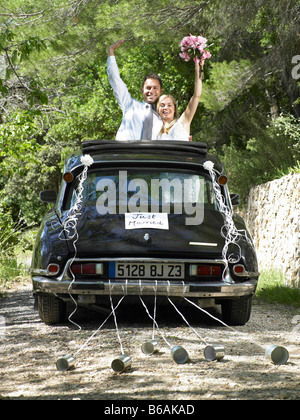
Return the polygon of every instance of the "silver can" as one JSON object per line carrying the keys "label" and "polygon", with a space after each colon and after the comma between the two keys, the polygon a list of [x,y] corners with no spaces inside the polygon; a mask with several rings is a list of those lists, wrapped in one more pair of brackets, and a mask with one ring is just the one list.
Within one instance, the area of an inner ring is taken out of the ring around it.
{"label": "silver can", "polygon": [[285,364],[288,361],[289,357],[289,353],[287,349],[285,347],[276,345],[271,345],[266,348],[266,350],[265,354],[268,359],[271,360],[274,364],[279,365]]}
{"label": "silver can", "polygon": [[223,359],[225,355],[225,350],[223,346],[219,344],[215,344],[213,345],[208,345],[204,350],[204,356],[207,361],[213,361],[217,360],[219,361]]}
{"label": "silver can", "polygon": [[186,350],[181,346],[176,346],[172,348],[171,352],[173,360],[178,364],[184,364],[188,362],[189,360],[189,356]]}
{"label": "silver can", "polygon": [[68,354],[57,360],[56,364],[57,370],[64,372],[69,370],[75,366],[75,357],[72,357],[74,356]]}
{"label": "silver can", "polygon": [[121,355],[112,361],[111,366],[113,370],[117,373],[121,373],[126,371],[126,370],[130,369],[131,365],[131,357],[127,355],[123,354],[124,355]]}
{"label": "silver can", "polygon": [[149,340],[143,344],[141,348],[143,353],[146,355],[151,355],[158,352],[160,348],[157,340]]}

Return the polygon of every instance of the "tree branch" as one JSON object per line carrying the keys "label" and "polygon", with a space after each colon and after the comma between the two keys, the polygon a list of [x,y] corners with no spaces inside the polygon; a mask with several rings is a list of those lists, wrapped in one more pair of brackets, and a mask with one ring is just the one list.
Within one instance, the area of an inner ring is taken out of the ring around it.
{"label": "tree branch", "polygon": [[35,13],[29,14],[21,14],[5,13],[0,13],[0,16],[12,17],[16,18],[20,17],[24,18],[36,16],[44,14],[45,11],[43,9],[43,11]]}
{"label": "tree branch", "polygon": [[24,85],[11,61],[9,56],[7,48],[2,49],[5,51],[6,57],[8,61],[9,65],[13,71],[18,80],[23,88],[29,92],[32,92],[28,87]]}

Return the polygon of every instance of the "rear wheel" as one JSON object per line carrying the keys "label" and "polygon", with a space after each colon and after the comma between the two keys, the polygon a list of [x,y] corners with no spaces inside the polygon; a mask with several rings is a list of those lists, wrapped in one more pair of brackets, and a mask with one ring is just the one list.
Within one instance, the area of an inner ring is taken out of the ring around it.
{"label": "rear wheel", "polygon": [[222,309],[222,317],[225,323],[232,325],[244,325],[249,321],[251,313],[252,303],[252,295],[250,296],[243,296],[239,298],[235,299],[228,300],[224,300],[221,305]]}
{"label": "rear wheel", "polygon": [[64,321],[66,314],[66,304],[60,299],[50,294],[42,293],[37,296],[38,301],[38,305],[39,315],[42,321],[49,325],[58,323]]}

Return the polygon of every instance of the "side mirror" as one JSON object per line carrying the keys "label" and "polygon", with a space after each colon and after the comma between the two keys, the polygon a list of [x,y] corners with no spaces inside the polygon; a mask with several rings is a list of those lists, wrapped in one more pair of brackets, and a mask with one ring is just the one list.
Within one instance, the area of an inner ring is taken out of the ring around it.
{"label": "side mirror", "polygon": [[47,190],[40,192],[40,197],[39,197],[42,202],[49,203],[56,203],[57,197],[57,192],[54,190]]}
{"label": "side mirror", "polygon": [[230,194],[230,196],[231,202],[233,206],[238,206],[240,203],[240,198],[239,194],[233,193],[234,194]]}

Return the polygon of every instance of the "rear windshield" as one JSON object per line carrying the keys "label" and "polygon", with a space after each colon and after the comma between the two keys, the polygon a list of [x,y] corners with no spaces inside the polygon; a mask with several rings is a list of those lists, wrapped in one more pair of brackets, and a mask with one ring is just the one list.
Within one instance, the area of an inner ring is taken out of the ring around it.
{"label": "rear windshield", "polygon": [[[182,214],[195,217],[197,211],[198,219],[205,209],[217,210],[217,206],[214,192],[209,175],[186,171],[167,172],[145,169],[144,171],[138,170],[101,171],[99,170],[89,171],[87,178],[83,184],[82,199],[81,205],[84,207],[94,207],[99,215],[135,213],[139,212],[150,213]],[[65,202],[64,211],[69,210],[74,204],[78,195],[78,180],[71,189]]]}

